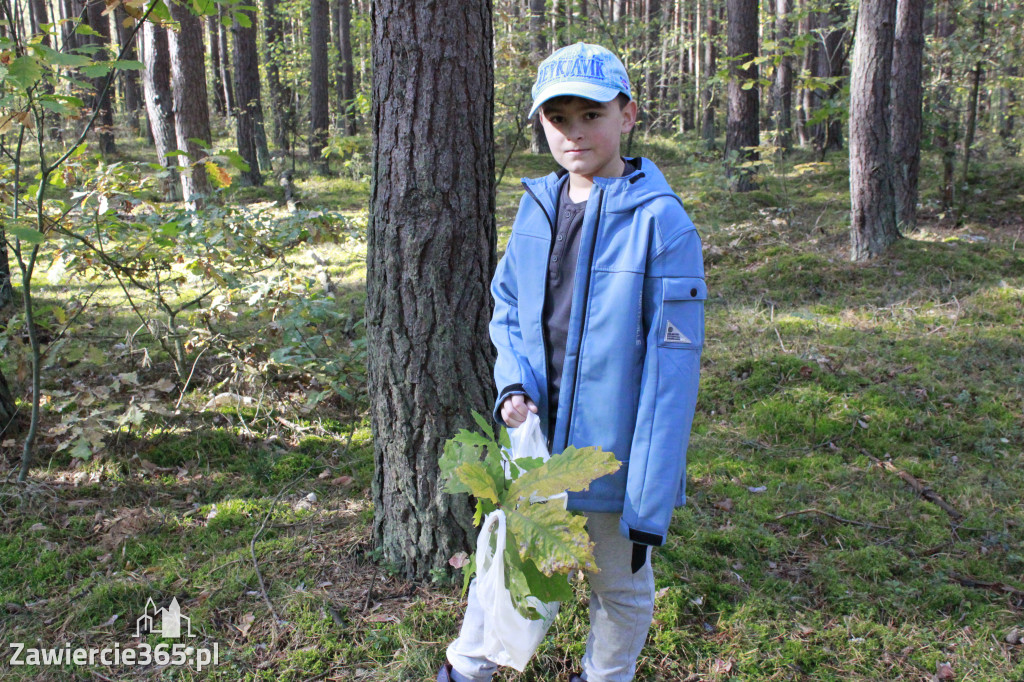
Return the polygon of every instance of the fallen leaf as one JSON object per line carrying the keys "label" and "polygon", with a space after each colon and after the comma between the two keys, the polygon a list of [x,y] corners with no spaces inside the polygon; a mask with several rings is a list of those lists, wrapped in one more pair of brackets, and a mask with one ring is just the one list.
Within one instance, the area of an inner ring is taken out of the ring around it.
{"label": "fallen leaf", "polygon": [[950,663],[939,663],[937,666],[936,677],[940,680],[951,680],[955,679],[955,674]]}
{"label": "fallen leaf", "polygon": [[328,478],[332,475],[329,469],[325,469],[318,475],[318,479],[323,480]]}
{"label": "fallen leaf", "polygon": [[457,569],[461,569],[469,563],[469,558],[466,552],[460,552],[449,558],[448,564]]}
{"label": "fallen leaf", "polygon": [[343,487],[351,485],[354,481],[353,477],[344,475],[336,478],[331,481],[331,485],[339,486],[343,486]]}
{"label": "fallen leaf", "polygon": [[368,622],[400,622],[398,618],[394,615],[377,613],[371,615],[365,619]]}
{"label": "fallen leaf", "polygon": [[719,509],[727,512],[733,510],[734,504],[730,497],[726,499],[714,502],[714,506]]}
{"label": "fallen leaf", "polygon": [[147,387],[165,393],[175,389],[175,384],[170,378],[165,377]]}
{"label": "fallen leaf", "polygon": [[100,627],[107,627],[112,625],[119,619],[119,614],[115,614],[110,617],[107,621],[100,625]]}
{"label": "fallen leaf", "polygon": [[47,526],[41,523],[36,523],[29,528],[29,532],[36,532],[43,531],[47,530]]}
{"label": "fallen leaf", "polygon": [[254,614],[248,613],[240,617],[239,622],[236,626],[243,638],[247,638],[250,629],[255,619]]}
{"label": "fallen leaf", "polygon": [[1019,628],[1014,627],[1009,631],[1005,637],[1005,641],[1010,644],[1020,644],[1024,638],[1024,636]]}
{"label": "fallen leaf", "polygon": [[663,597],[669,592],[670,588],[668,587],[664,587],[656,591],[655,598],[659,599]]}
{"label": "fallen leaf", "polygon": [[731,659],[727,661],[720,659],[716,659],[712,666],[712,673],[717,674],[732,674],[734,667],[734,661]]}
{"label": "fallen leaf", "polygon": [[747,488],[749,492],[754,494],[766,492],[767,488],[766,486],[759,486],[755,487],[749,486]]}

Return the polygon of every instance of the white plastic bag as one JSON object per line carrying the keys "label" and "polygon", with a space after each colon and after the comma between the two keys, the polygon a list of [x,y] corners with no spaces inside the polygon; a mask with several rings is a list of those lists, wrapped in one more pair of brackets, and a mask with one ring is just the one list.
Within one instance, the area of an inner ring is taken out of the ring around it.
{"label": "white plastic bag", "polygon": [[[529,412],[526,421],[518,427],[509,430],[510,450],[510,456],[512,460],[523,458],[539,458],[545,462],[550,458],[545,439],[540,427],[539,417],[534,412]],[[563,507],[567,504],[567,493],[563,492],[549,497],[531,496],[530,503],[558,501],[562,503]],[[511,470],[512,464],[508,461],[502,460],[506,478],[512,479]]]}
{"label": "white plastic bag", "polygon": [[[476,557],[477,565],[476,588],[477,598],[484,612],[483,652],[488,659],[499,665],[512,667],[522,672],[536,651],[557,614],[559,602],[543,602],[535,597],[529,597],[528,602],[543,618],[532,621],[519,614],[512,602],[511,595],[505,585],[504,553],[506,545],[506,516],[500,508],[487,515],[479,532]],[[495,538],[495,548],[491,549],[491,538]]]}

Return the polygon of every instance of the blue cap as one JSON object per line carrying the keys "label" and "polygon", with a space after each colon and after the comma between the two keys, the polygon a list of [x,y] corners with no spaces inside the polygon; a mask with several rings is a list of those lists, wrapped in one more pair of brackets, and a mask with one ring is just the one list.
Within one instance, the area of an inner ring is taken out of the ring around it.
{"label": "blue cap", "polygon": [[621,93],[632,99],[628,75],[622,63],[612,52],[601,46],[580,42],[556,51],[540,64],[536,81],[532,89],[533,104],[528,117],[533,116],[544,102],[556,97],[570,95],[601,102],[608,102],[614,99]]}

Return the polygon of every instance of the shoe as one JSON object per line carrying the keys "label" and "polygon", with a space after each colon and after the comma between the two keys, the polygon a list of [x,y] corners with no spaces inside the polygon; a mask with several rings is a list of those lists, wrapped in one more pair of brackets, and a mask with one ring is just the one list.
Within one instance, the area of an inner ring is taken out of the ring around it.
{"label": "shoe", "polygon": [[571,673],[568,678],[568,682],[586,682],[580,675],[575,673]]}
{"label": "shoe", "polygon": [[436,682],[453,682],[453,669],[451,664],[446,660],[440,669],[438,673]]}

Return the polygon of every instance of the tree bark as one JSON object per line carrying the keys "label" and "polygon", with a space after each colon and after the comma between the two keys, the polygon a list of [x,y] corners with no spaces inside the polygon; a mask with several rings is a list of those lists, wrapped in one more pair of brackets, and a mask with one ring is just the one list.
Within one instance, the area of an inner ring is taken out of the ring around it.
{"label": "tree bark", "polygon": [[[140,124],[139,115],[144,106],[144,102],[139,82],[139,72],[133,69],[126,69],[121,71],[119,75],[124,99],[124,107],[128,115],[128,119],[133,132],[137,134],[140,130]],[[130,39],[131,41],[122,59],[129,60],[138,60],[136,37],[131,35],[131,29],[125,26],[124,22],[129,16],[120,5],[114,14],[119,46],[123,49]]]}
{"label": "tree bark", "polygon": [[[218,51],[221,56],[218,69],[219,73],[218,83],[222,89],[221,96],[224,102],[226,112],[234,112],[236,108],[236,98],[232,75],[228,34],[223,22],[225,16],[223,5],[217,4],[217,26],[216,39],[218,43]],[[211,32],[210,40],[214,40],[214,36]]]}
{"label": "tree bark", "polygon": [[167,37],[167,29],[147,20],[142,26],[143,89],[148,119],[157,153],[159,164],[167,170],[159,182],[163,201],[173,201],[178,199],[177,183],[169,175],[171,167],[177,165],[178,159],[168,156],[168,152],[176,149],[175,129],[170,74],[170,62]]}
{"label": "tree bark", "polygon": [[[544,28],[545,24],[544,20],[545,4],[544,0],[530,0],[530,27],[532,54],[532,62],[535,68],[546,58],[548,50],[548,43]],[[550,150],[538,114],[531,123],[531,154],[549,154]]]}
{"label": "tree bark", "polygon": [[[821,75],[832,79],[827,92],[827,99],[839,109],[843,95],[841,81],[849,55],[847,48],[847,32],[845,25],[849,6],[844,2],[834,2],[829,13],[829,25],[832,29],[825,35],[824,50],[818,63]],[[823,152],[829,150],[837,151],[843,149],[843,124],[841,116],[835,115],[829,117],[823,129],[824,137],[821,148]]]}
{"label": "tree bark", "polygon": [[0,223],[0,310],[4,309],[14,301],[14,294],[11,282],[10,261],[4,226]]}
{"label": "tree bark", "polygon": [[8,438],[17,430],[17,406],[1,369],[0,371],[0,440]]}
{"label": "tree bark", "polygon": [[[743,64],[751,62],[757,57],[758,45],[758,0],[727,0],[728,14],[727,39],[730,64],[730,78],[728,86],[728,109],[726,153],[737,161],[749,161],[758,159],[758,154],[745,148],[759,146],[759,100],[757,83],[758,75],[758,66],[752,63],[744,70]],[[732,163],[727,163],[727,174],[732,180],[733,188],[742,193],[755,189],[754,172],[749,168],[738,168]],[[742,89],[745,83],[754,83],[753,87]]]}
{"label": "tree bark", "polygon": [[954,204],[954,181],[955,145],[959,119],[959,113],[952,101],[954,95],[952,80],[952,37],[955,30],[955,14],[950,0],[940,0],[936,7],[936,16],[935,35],[937,46],[937,54],[935,59],[938,63],[939,77],[935,95],[935,111],[936,115],[935,136],[935,145],[939,150],[942,158],[943,174],[941,189],[941,203],[944,211],[952,211]]}
{"label": "tree bark", "polygon": [[259,67],[257,54],[256,17],[250,16],[252,22],[249,27],[242,26],[237,20],[233,23],[232,30],[234,37],[234,69],[237,106],[235,115],[238,152],[249,167],[249,171],[241,171],[241,181],[244,186],[261,186],[263,182],[257,142],[257,122],[262,119]]}
{"label": "tree bark", "polygon": [[338,104],[339,127],[343,128],[346,135],[355,135],[357,131],[356,121],[354,79],[354,69],[351,39],[351,0],[333,0],[332,8],[335,18],[335,28],[333,32],[338,59],[336,71],[336,88]]}
{"label": "tree bark", "polygon": [[225,92],[222,74],[220,42],[220,32],[223,28],[217,15],[210,15],[206,19],[208,38],[210,49],[210,55],[214,109],[219,116],[227,116],[227,111],[225,96]]}
{"label": "tree bark", "polygon": [[494,355],[487,337],[490,312],[489,281],[495,265],[492,32],[491,5],[487,0],[444,0],[418,4],[413,12],[403,0],[375,0],[372,11],[374,156],[367,264],[367,361],[376,467],[373,487],[376,543],[407,579],[427,579],[433,570],[448,570],[448,558],[468,548],[474,533],[468,498],[444,493],[440,488],[438,462],[445,442],[459,428],[471,425],[470,409],[488,413],[495,395],[490,374]]}
{"label": "tree bark", "polygon": [[897,224],[900,230],[905,233],[912,231],[916,228],[916,210],[919,192],[920,146],[922,127],[922,106],[923,90],[922,71],[924,44],[923,22],[925,11],[925,0],[898,0],[892,72],[891,139],[892,143]]}
{"label": "tree bark", "polygon": [[273,138],[276,148],[289,153],[292,148],[291,140],[295,132],[295,118],[294,97],[291,87],[281,81],[279,72],[278,59],[283,50],[283,30],[277,10],[276,0],[264,0],[264,43],[265,47],[264,58],[272,107],[273,125]]}
{"label": "tree bark", "polygon": [[[792,57],[788,54],[783,54],[779,60],[774,73],[773,94],[777,145],[784,154],[792,148],[792,90],[793,84]],[[776,0],[776,43],[782,52],[788,52],[791,47],[791,26],[792,0]]]}
{"label": "tree bark", "polygon": [[[168,32],[168,43],[171,68],[171,83],[174,105],[174,122],[178,149],[187,153],[189,158],[181,177],[183,197],[191,205],[199,207],[212,191],[205,166],[197,161],[206,156],[211,140],[205,71],[205,61],[202,25],[199,18],[186,6],[173,1],[170,5],[171,17],[180,24],[179,32]],[[199,140],[206,144],[206,149],[192,140]]]}
{"label": "tree bark", "polygon": [[707,150],[712,150],[715,146],[715,115],[714,92],[710,76],[716,72],[716,54],[715,39],[717,35],[716,8],[712,2],[705,1],[704,17],[706,34],[703,44],[703,59],[702,70],[706,75],[704,86],[701,91],[701,137]]}
{"label": "tree bark", "polygon": [[862,0],[859,8],[851,87],[849,149],[850,167],[852,261],[863,261],[879,255],[900,237],[897,227],[889,128],[889,101],[896,14],[896,0]]}
{"label": "tree bark", "polygon": [[984,0],[979,0],[976,10],[976,20],[975,18],[977,60],[971,74],[971,85],[969,94],[966,127],[963,149],[963,164],[960,185],[962,189],[957,211],[956,221],[958,225],[966,208],[968,194],[967,189],[971,153],[976,131],[978,115],[980,87],[983,74],[985,54],[984,52],[986,25],[986,9]]}
{"label": "tree bark", "polygon": [[[92,103],[93,110],[99,109],[100,113],[95,126],[100,153],[105,157],[116,153],[112,101],[112,88],[103,89],[107,79],[106,75],[91,80],[95,91]],[[91,2],[88,6],[88,22],[90,27],[97,32],[100,36],[93,36],[93,44],[100,47],[90,56],[97,61],[109,60],[110,30],[109,17],[104,14],[105,5],[99,2]]]}
{"label": "tree bark", "polygon": [[328,47],[329,41],[329,10],[327,0],[310,0],[310,51],[311,55],[310,78],[310,127],[309,150],[310,163],[324,174],[330,172],[327,161],[322,155],[322,150],[326,147],[329,127]]}

